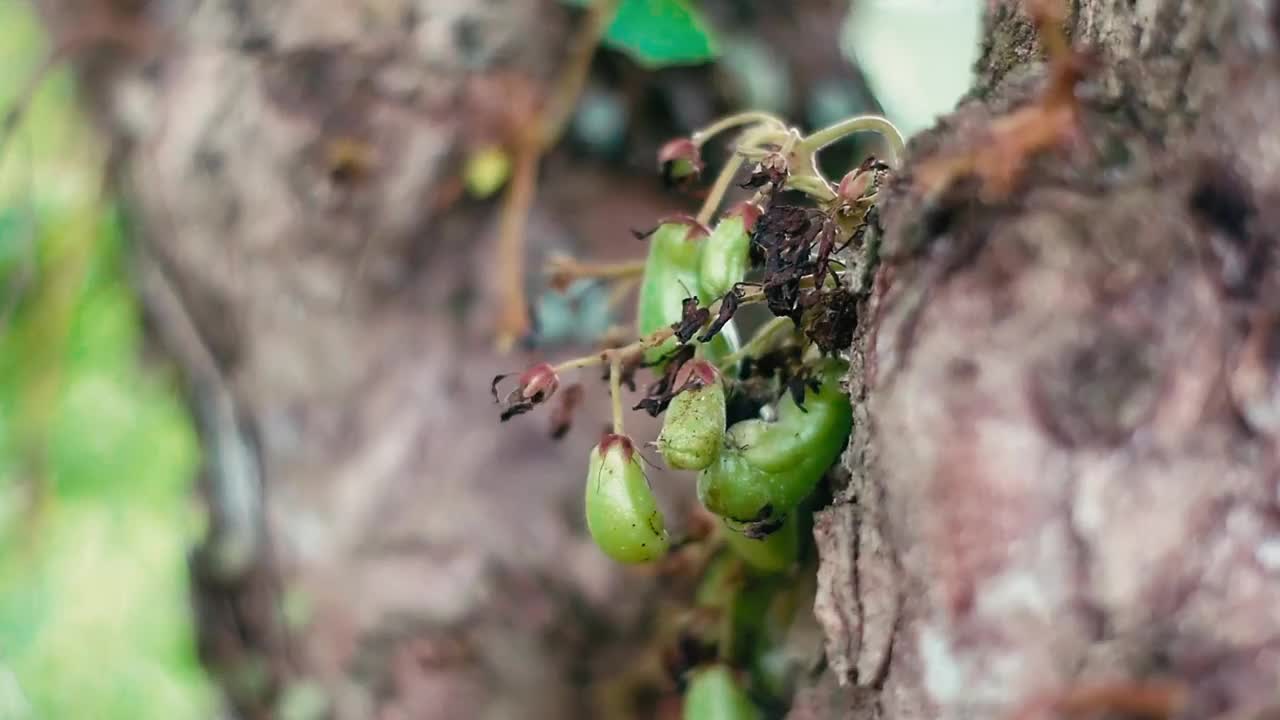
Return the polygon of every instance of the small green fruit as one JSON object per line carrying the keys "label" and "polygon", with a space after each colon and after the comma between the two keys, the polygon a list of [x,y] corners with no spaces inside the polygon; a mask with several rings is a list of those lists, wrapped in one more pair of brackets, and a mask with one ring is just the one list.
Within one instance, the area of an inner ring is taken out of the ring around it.
{"label": "small green fruit", "polygon": [[761,716],[759,709],[754,706],[748,696],[736,683],[730,670],[721,664],[697,670],[691,679],[683,704],[683,716],[685,720],[758,720]]}
{"label": "small green fruit", "polygon": [[737,422],[726,434],[724,447],[715,461],[700,473],[697,488],[700,501],[712,513],[741,522],[760,522],[785,516],[808,495],[842,451],[852,426],[851,406],[838,386],[843,365],[834,362],[822,376],[822,384],[818,390],[806,389],[803,411],[789,394],[778,403],[776,420],[772,422],[756,419]]}
{"label": "small green fruit", "polygon": [[782,521],[782,525],[761,537],[753,537],[748,531],[748,527],[728,520],[725,532],[726,544],[751,567],[763,573],[777,573],[790,568],[796,561],[799,555],[800,542],[796,512],[792,511]]}
{"label": "small green fruit", "polygon": [[724,441],[726,421],[726,402],[723,378],[714,366],[704,361],[695,360],[682,368],[677,383],[694,382],[695,386],[681,392],[673,398],[665,414],[663,427],[658,439],[658,447],[666,463],[674,469],[700,470],[710,465],[718,456]]}
{"label": "small green fruit", "polygon": [[607,434],[591,452],[585,495],[585,510],[588,529],[596,544],[611,558],[624,563],[640,563],[655,560],[664,556],[669,548],[669,541],[663,517],[652,494],[641,462],[630,439],[624,435]]}
{"label": "small green fruit", "polygon": [[749,268],[750,231],[761,212],[759,207],[749,203],[744,203],[722,218],[706,241],[700,260],[699,269],[700,295],[703,301],[709,303],[725,295],[738,283],[743,281]]}

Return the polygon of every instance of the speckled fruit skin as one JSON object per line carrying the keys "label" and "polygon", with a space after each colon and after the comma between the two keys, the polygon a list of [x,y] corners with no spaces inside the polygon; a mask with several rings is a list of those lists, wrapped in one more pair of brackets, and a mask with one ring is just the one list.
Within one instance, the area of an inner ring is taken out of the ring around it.
{"label": "speckled fruit skin", "polygon": [[669,549],[669,540],[663,517],[656,503],[639,457],[630,439],[624,435],[607,434],[591,452],[585,492],[585,512],[589,532],[600,549],[613,559],[625,563],[644,563],[663,557]]}
{"label": "speckled fruit skin", "polygon": [[681,392],[673,398],[664,416],[664,424],[658,438],[659,451],[669,467],[685,470],[701,470],[713,463],[721,452],[726,430],[726,394],[722,376],[714,366],[704,361],[693,361],[677,380],[678,384],[693,379],[702,385]]}
{"label": "speckled fruit skin", "polygon": [[[699,268],[701,256],[706,240],[706,231],[695,223],[679,220],[662,223],[649,239],[649,251],[637,302],[637,332],[640,337],[645,337],[680,320],[684,298],[698,295],[700,289]],[[703,356],[714,361],[731,354],[738,345],[736,331],[729,325],[702,347]],[[678,344],[676,338],[669,338],[664,342],[646,351],[645,358],[647,363],[656,363],[674,351]]]}
{"label": "speckled fruit skin", "polygon": [[770,423],[756,418],[736,423],[726,434],[724,447],[715,462],[700,473],[697,489],[700,501],[712,513],[741,522],[761,521],[784,516],[810,493],[826,471],[838,458],[847,440],[852,424],[852,411],[846,395],[840,390],[839,381],[842,370],[834,363],[822,376],[822,384],[818,390],[806,389],[803,411],[789,394],[778,403],[776,420]]}
{"label": "speckled fruit skin", "polygon": [[704,302],[709,302],[724,295],[745,278],[749,265],[750,237],[747,226],[748,218],[740,213],[722,218],[706,241],[699,265],[699,275],[701,296]]}

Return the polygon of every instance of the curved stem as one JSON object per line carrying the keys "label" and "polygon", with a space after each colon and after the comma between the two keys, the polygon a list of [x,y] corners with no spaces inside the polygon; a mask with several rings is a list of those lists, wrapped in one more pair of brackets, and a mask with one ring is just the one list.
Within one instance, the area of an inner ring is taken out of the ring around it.
{"label": "curved stem", "polygon": [[784,187],[788,189],[800,191],[820,201],[830,201],[836,199],[836,194],[828,181],[819,174],[816,169],[803,169],[794,173],[788,177]]}
{"label": "curved stem", "polygon": [[748,124],[757,124],[774,126],[774,129],[786,129],[786,123],[778,117],[770,113],[759,111],[746,111],[722,118],[692,133],[690,139],[696,144],[701,145],[716,135],[728,130]]}
{"label": "curved stem", "polygon": [[704,201],[697,216],[698,222],[706,226],[718,208],[732,181],[743,162],[743,157],[735,151],[731,158],[726,162]]}
{"label": "curved stem", "polygon": [[514,173],[508,186],[501,210],[496,262],[502,289],[501,304],[497,320],[496,335],[498,349],[505,353],[527,332],[529,323],[527,302],[525,298],[523,277],[524,229],[534,200],[539,154],[531,148],[522,148],[517,154]]}
{"label": "curved stem", "polygon": [[551,146],[558,140],[572,115],[589,75],[591,60],[605,32],[614,19],[619,4],[618,0],[595,0],[589,5],[588,16],[582,29],[575,38],[566,66],[542,115],[539,125],[537,142],[544,148]]}
{"label": "curved stem", "polygon": [[864,115],[847,119],[817,131],[804,138],[797,148],[797,153],[814,154],[831,144],[848,136],[861,132],[876,132],[884,138],[889,146],[892,157],[890,164],[896,167],[905,150],[905,143],[900,131],[886,118],[875,115]]}
{"label": "curved stem", "polygon": [[515,168],[502,204],[496,263],[503,287],[495,332],[496,348],[505,354],[529,329],[528,305],[525,298],[524,269],[525,231],[537,184],[537,172],[543,153],[554,144],[564,130],[589,74],[590,61],[600,40],[616,12],[618,0],[596,0],[591,5],[586,23],[577,37],[567,68],[548,102],[516,138]]}

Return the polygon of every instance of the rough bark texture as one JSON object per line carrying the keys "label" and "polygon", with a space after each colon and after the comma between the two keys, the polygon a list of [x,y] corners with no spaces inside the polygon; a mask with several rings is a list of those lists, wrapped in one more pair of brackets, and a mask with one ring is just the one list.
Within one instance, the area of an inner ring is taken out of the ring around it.
{"label": "rough bark texture", "polygon": [[926,200],[911,185],[915,165],[982,144],[991,119],[1033,100],[1044,75],[1034,50],[1034,33],[1014,2],[991,3],[986,44],[974,96],[909,147],[906,169],[884,211],[884,258],[872,303],[875,320],[855,347],[859,427],[847,461],[853,479],[836,504],[821,514],[816,532],[823,563],[817,612],[827,632],[829,664],[848,688],[820,700],[861,706],[867,718],[993,718],[1073,686],[1173,679],[1189,691],[1180,717],[1261,718],[1280,712],[1280,519],[1275,462],[1278,282],[1274,261],[1280,176],[1273,110],[1280,104],[1280,8],[1269,2],[1190,3],[1179,0],[1078,0],[1068,22],[1075,44],[1096,54],[1099,66],[1080,90],[1085,109],[1081,140],[1037,159],[1012,196],[1000,203],[980,203],[972,183]]}
{"label": "rough bark texture", "polygon": [[[857,428],[847,459],[850,480],[815,527],[822,560],[817,615],[825,627],[830,671],[800,695],[796,718],[992,718],[1072,683],[1170,677],[1190,684],[1186,717],[1263,718],[1280,684],[1280,530],[1275,467],[1280,282],[1273,259],[1280,201],[1280,145],[1272,129],[1280,98],[1280,10],[1265,1],[1074,0],[1069,29],[1100,61],[1081,91],[1086,110],[1080,143],[1037,159],[1010,199],[983,205],[967,183],[928,201],[910,190],[914,163],[981,145],[990,120],[1033,99],[1043,80],[1033,32],[1013,0],[990,0],[986,46],[973,98],[910,146],[906,169],[883,211],[883,261],[852,359]],[[299,680],[320,683],[339,718],[594,717],[599,707],[583,688],[624,665],[628,641],[644,637],[645,582],[614,569],[586,543],[579,517],[580,467],[593,431],[548,450],[536,425],[493,426],[486,378],[524,362],[494,358],[487,347],[489,207],[434,208],[461,140],[483,133],[515,86],[539,95],[560,57],[567,15],[551,2],[431,0],[172,2],[41,2],[56,37],[105,15],[151,28],[147,42],[81,57],[92,107],[115,141],[146,240],[139,275],[160,335],[190,373],[210,458],[206,486],[219,509],[210,550],[196,563],[206,656],[223,674],[242,714],[268,716],[278,691]],[[620,231],[649,224],[657,205],[582,176],[542,200],[533,222],[534,260],[595,215]],[[334,167],[334,140],[370,149],[367,173]]]}

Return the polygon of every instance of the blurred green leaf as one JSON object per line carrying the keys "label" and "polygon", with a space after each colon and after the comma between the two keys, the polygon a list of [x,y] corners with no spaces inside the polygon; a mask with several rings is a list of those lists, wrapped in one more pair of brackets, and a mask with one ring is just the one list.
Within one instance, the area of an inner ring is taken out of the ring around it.
{"label": "blurred green leaf", "polygon": [[901,0],[859,0],[847,16],[841,38],[842,52],[859,67],[888,117],[909,137],[933,124],[939,116],[951,110],[972,85],[972,68],[977,60],[981,35],[982,0],[958,0],[954,2],[905,2]]}
{"label": "blurred green leaf", "polygon": [[[30,276],[12,317],[0,330],[0,720],[59,718],[194,720],[214,716],[214,694],[196,655],[186,554],[201,523],[191,499],[191,486],[200,458],[193,424],[169,375],[141,364],[142,317],[125,272],[124,239],[117,214],[101,202],[102,156],[74,103],[73,84],[64,67],[51,75],[38,90],[0,159],[0,290],[19,269]],[[47,47],[27,3],[0,3],[0,112],[7,111]]]}
{"label": "blurred green leaf", "polygon": [[[719,53],[717,38],[705,21],[701,13],[685,0],[621,0],[614,19],[606,32],[602,42],[607,46],[625,53],[641,65],[651,69],[677,65],[701,64],[715,60]],[[571,5],[588,6],[592,0],[565,0]]]}

